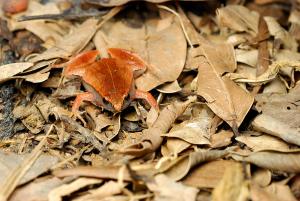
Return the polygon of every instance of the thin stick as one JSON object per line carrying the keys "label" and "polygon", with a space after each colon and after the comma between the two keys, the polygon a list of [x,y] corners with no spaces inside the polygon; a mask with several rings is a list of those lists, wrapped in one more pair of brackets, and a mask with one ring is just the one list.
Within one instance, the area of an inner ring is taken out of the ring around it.
{"label": "thin stick", "polygon": [[52,132],[53,128],[53,123],[44,137],[40,142],[34,149],[28,157],[24,159],[22,163],[17,166],[6,178],[8,178],[3,183],[0,190],[0,201],[7,201],[7,200],[11,194],[15,189],[20,181],[29,169],[31,168],[42,152],[42,147],[46,144],[46,140],[49,134]]}

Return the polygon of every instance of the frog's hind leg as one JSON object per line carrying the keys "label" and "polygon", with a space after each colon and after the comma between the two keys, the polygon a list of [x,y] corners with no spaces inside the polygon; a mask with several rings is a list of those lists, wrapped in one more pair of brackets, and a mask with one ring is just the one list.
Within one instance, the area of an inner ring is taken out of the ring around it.
{"label": "frog's hind leg", "polygon": [[137,90],[135,92],[134,98],[137,99],[143,99],[147,101],[150,105],[152,107],[157,111],[159,111],[159,107],[154,97],[148,92]]}

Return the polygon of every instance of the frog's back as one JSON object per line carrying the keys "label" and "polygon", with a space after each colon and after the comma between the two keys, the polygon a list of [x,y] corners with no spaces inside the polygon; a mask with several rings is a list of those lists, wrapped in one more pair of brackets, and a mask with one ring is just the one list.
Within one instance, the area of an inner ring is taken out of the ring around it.
{"label": "frog's back", "polygon": [[83,79],[86,83],[93,87],[102,97],[108,101],[117,109],[122,107],[123,102],[125,98],[128,94],[133,82],[133,73],[131,68],[124,62],[118,59],[110,58],[105,58],[91,64],[84,74]]}

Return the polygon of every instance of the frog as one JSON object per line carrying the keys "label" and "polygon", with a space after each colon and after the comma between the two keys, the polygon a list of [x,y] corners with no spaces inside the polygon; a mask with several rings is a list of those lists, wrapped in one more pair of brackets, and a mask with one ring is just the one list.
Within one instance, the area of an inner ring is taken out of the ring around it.
{"label": "frog", "polygon": [[72,113],[77,115],[79,108],[83,101],[87,101],[92,103],[95,105],[114,113],[119,113],[129,106],[134,99],[143,99],[152,107],[157,111],[159,111],[159,107],[155,99],[151,93],[137,89],[135,85],[135,79],[143,74],[146,70],[148,65],[142,58],[132,51],[120,48],[108,48],[107,51],[110,57],[106,58],[100,58],[100,51],[96,50],[90,50],[79,54],[69,61],[62,74],[67,77],[76,77],[80,79],[86,91],[77,95],[72,106]]}

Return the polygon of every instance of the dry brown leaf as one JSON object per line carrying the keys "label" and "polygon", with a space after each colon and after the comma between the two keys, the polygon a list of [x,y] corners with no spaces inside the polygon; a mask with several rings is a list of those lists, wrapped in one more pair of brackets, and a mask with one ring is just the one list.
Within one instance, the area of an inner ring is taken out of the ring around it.
{"label": "dry brown leaf", "polygon": [[26,201],[44,201],[48,200],[48,194],[51,190],[60,186],[66,183],[69,179],[62,180],[55,177],[45,177],[36,180],[24,186],[17,188],[10,198],[9,201],[22,201],[26,196]]}
{"label": "dry brown leaf", "polygon": [[42,72],[37,72],[35,73],[34,73],[27,75],[14,76],[13,78],[22,78],[29,82],[34,83],[40,83],[45,81],[49,78],[50,74],[50,72],[40,73]]}
{"label": "dry brown leaf", "polygon": [[154,192],[155,195],[154,200],[157,201],[196,201],[197,194],[199,190],[195,188],[186,186],[181,183],[175,182],[173,180],[162,174],[161,174],[154,177],[154,181],[150,182],[147,182],[147,185],[150,190]]}
{"label": "dry brown leaf", "polygon": [[221,76],[214,66],[208,64],[204,58],[198,71],[198,86],[197,93],[206,99],[208,105],[212,111],[225,121],[232,127],[238,127],[242,122],[251,107],[254,100],[252,96],[234,83],[234,82],[227,78]]}
{"label": "dry brown leaf", "polygon": [[254,37],[258,32],[258,28],[259,14],[254,11],[251,11],[247,8],[243,6],[237,5],[230,5],[223,8],[217,9],[217,19],[220,26],[222,26],[227,27],[239,32],[247,32],[253,35]]}
{"label": "dry brown leaf", "polygon": [[274,195],[268,192],[267,191],[256,184],[251,184],[251,194],[250,192],[251,196],[251,199],[254,201],[280,201],[280,199],[279,199]]}
{"label": "dry brown leaf", "polygon": [[288,152],[270,151],[267,150],[265,151],[254,152],[247,155],[240,155],[236,153],[232,153],[232,157],[236,160],[239,161],[243,161],[247,162],[252,163],[260,167],[272,170],[276,170],[288,172],[300,172],[300,154],[298,150]]}
{"label": "dry brown leaf", "polygon": [[257,65],[258,51],[257,49],[249,50],[235,49],[236,56],[237,62],[243,63],[248,65],[254,67]]}
{"label": "dry brown leaf", "polygon": [[264,17],[264,18],[267,24],[270,34],[275,37],[275,40],[281,40],[279,41],[283,43],[285,49],[289,49],[295,52],[297,52],[298,44],[295,39],[290,35],[288,31],[287,31],[283,28],[280,25],[276,20],[275,18],[267,16]]}
{"label": "dry brown leaf", "polygon": [[172,82],[164,84],[157,88],[157,92],[158,91],[162,93],[175,93],[181,91],[181,87],[179,85],[178,81],[176,80],[173,82]]}
{"label": "dry brown leaf", "polygon": [[212,192],[212,201],[245,201],[249,199],[249,194],[248,183],[245,179],[244,177],[245,177],[242,164],[236,163],[233,165],[228,167],[225,171],[222,179]]}
{"label": "dry brown leaf", "polygon": [[89,178],[80,178],[76,180],[69,184],[64,184],[50,191],[50,192],[48,195],[48,200],[51,201],[62,201],[64,196],[70,195],[72,193],[80,189],[93,184],[99,184],[103,182],[103,181],[99,179]]}
{"label": "dry brown leaf", "polygon": [[195,101],[197,97],[190,97],[187,101],[183,102],[176,102],[164,108],[160,113],[157,119],[154,123],[152,127],[143,131],[143,135],[142,140],[138,142],[128,146],[120,150],[121,153],[133,155],[139,157],[137,156],[142,156],[153,152],[157,149],[158,149],[161,144],[163,140],[163,139],[160,135],[167,132],[178,117],[179,116],[184,112],[189,105],[191,103]]}
{"label": "dry brown leaf", "polygon": [[167,161],[159,167],[158,171],[165,174],[173,179],[177,181],[180,180],[186,176],[192,168],[204,162],[213,160],[224,157],[228,152],[227,151],[211,150],[209,151],[201,151],[191,152],[190,154],[186,154],[175,159],[170,161]]}
{"label": "dry brown leaf", "polygon": [[222,160],[214,160],[216,161],[211,161],[199,166],[200,167],[193,168],[193,170],[183,179],[183,183],[187,185],[196,187],[201,188],[215,188],[222,178],[226,169],[233,166],[236,162],[232,161]]}
{"label": "dry brown leaf", "polygon": [[114,181],[108,181],[108,182],[104,184],[100,187],[94,190],[90,190],[88,193],[88,194],[80,196],[77,198],[73,199],[73,201],[94,201],[109,197],[110,196],[111,196],[122,193],[122,189],[126,186],[124,185]]}
{"label": "dry brown leaf", "polygon": [[279,199],[277,200],[293,201],[297,201],[297,200],[291,191],[290,187],[288,185],[277,183],[272,183],[272,184],[265,188],[265,190],[271,194],[276,196]]}
{"label": "dry brown leaf", "polygon": [[262,111],[262,114],[255,118],[252,124],[256,130],[262,131],[271,135],[277,136],[287,142],[295,144],[300,145],[300,131],[299,127],[300,123],[300,109],[299,105],[300,91],[300,84],[295,87],[287,94],[261,94],[256,96],[257,102],[257,107],[259,111]]}
{"label": "dry brown leaf", "polygon": [[251,133],[247,134],[248,133],[243,133],[242,135],[235,138],[236,140],[245,144],[254,151],[257,151],[265,149],[276,150],[281,151],[285,151],[289,150],[289,145],[287,144],[283,141],[278,138],[267,135],[251,135]]}
{"label": "dry brown leaf", "polygon": [[[186,56],[186,40],[179,24],[173,19],[168,26],[162,30],[157,30],[159,22],[164,18],[147,18],[144,22],[140,16],[133,19],[128,18],[121,20],[117,20],[107,24],[101,30],[105,35],[105,39],[108,47],[117,47],[131,50],[139,55],[149,64],[146,72],[136,80],[137,89],[138,88],[145,91],[149,91],[157,86],[166,82],[172,82],[177,79],[183,69]],[[137,25],[132,25],[132,20],[136,21]]]}
{"label": "dry brown leaf", "polygon": [[0,79],[0,83],[1,83],[13,78],[13,76],[17,75],[17,74],[22,72],[31,67],[32,65],[33,67],[33,63],[25,62],[23,63],[12,63],[0,66],[1,70]]}

